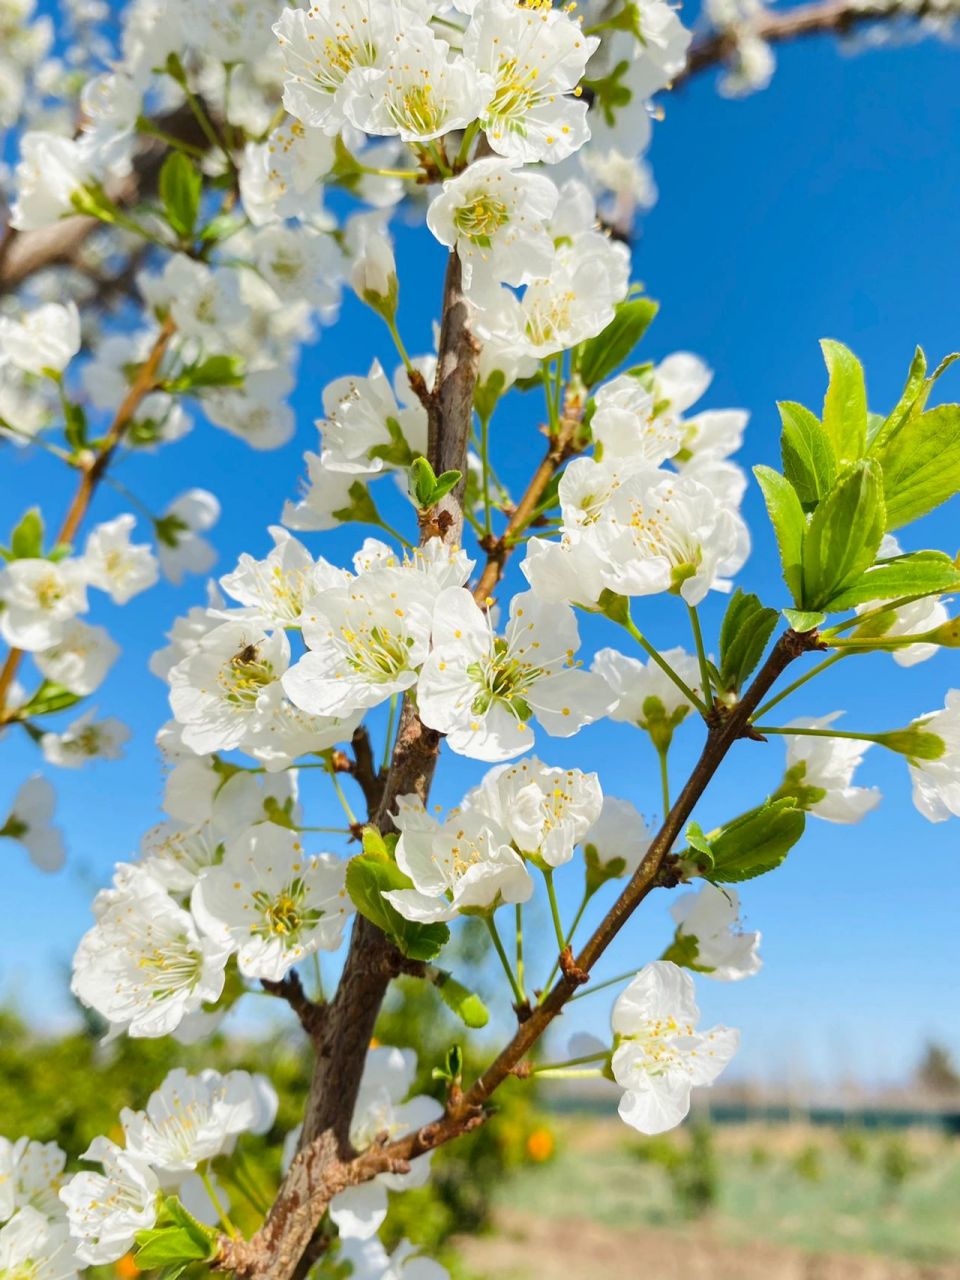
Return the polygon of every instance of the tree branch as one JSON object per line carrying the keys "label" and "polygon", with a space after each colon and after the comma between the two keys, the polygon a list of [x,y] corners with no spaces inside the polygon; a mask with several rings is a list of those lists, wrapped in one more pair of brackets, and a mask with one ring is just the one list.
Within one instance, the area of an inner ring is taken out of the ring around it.
{"label": "tree branch", "polygon": [[[88,461],[80,463],[80,483],[61,525],[55,541],[59,543],[71,543],[88,510],[97,487],[144,398],[156,387],[159,368],[174,332],[174,322],[168,318],[163,325],[145,362],[141,365],[96,454],[91,455]],[[11,648],[0,672],[0,724],[4,723],[3,715],[6,697],[24,656],[21,650]]]}
{"label": "tree branch", "polygon": [[[316,1059],[299,1150],[286,1175],[265,1222],[250,1242],[225,1243],[218,1265],[247,1280],[291,1280],[307,1250],[315,1251],[315,1231],[332,1197],[346,1187],[370,1179],[376,1172],[404,1170],[404,1161],[386,1153],[378,1160],[376,1147],[357,1158],[350,1141],[350,1127],[367,1052],[381,1004],[391,979],[404,970],[404,959],[376,926],[358,915],[353,928],[348,954],[335,996],[327,1006],[320,1034],[315,1038]],[[428,398],[430,418],[429,459],[437,473],[455,468],[466,474],[466,456],[471,427],[479,348],[468,328],[468,305],[462,290],[460,261],[455,252],[450,256],[445,281],[436,383]],[[439,753],[440,735],[422,724],[411,699],[404,698],[391,766],[380,788],[367,796],[371,820],[383,831],[391,830],[393,806],[399,794],[416,793],[426,801]],[[422,523],[421,542],[438,535],[450,546],[458,545],[463,532],[463,485],[462,481]]]}
{"label": "tree branch", "polygon": [[[871,9],[846,0],[827,0],[768,13],[742,24],[742,31],[771,44],[781,44],[822,34],[843,35],[874,22],[907,19],[913,21],[945,12],[929,0],[913,8],[907,8],[900,0],[878,3]],[[700,72],[722,64],[736,51],[736,31],[728,29],[709,33],[695,40],[689,51],[685,69],[673,80],[674,88]]]}

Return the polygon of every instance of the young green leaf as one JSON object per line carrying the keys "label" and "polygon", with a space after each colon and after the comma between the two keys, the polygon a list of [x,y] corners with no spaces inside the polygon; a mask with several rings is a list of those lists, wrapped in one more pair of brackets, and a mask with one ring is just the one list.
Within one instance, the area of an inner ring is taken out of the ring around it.
{"label": "young green leaf", "polygon": [[43,557],[44,524],[40,508],[34,507],[26,512],[12,532],[10,546],[11,558],[18,559]]}
{"label": "young green leaf", "polygon": [[856,580],[873,564],[886,528],[886,516],[883,498],[883,481],[879,466],[874,459],[862,459],[842,473],[829,493],[813,513],[807,532],[803,552],[804,605],[810,609],[828,609],[834,597]]}
{"label": "young green leaf", "polygon": [[823,429],[832,443],[835,456],[841,465],[861,459],[866,449],[867,427],[867,409],[866,392],[862,366],[852,352],[841,343],[825,338],[821,345],[829,376],[829,381],[823,408]]}
{"label": "young green leaf", "polygon": [[162,165],[159,177],[159,192],[167,221],[180,240],[188,240],[192,237],[199,210],[202,187],[202,176],[195,164],[180,152],[172,150]]}
{"label": "young green leaf", "polygon": [[620,303],[615,309],[614,319],[600,334],[582,344],[579,363],[579,373],[585,385],[590,388],[602,381],[627,359],[644,334],[656,315],[660,304],[648,298],[636,298]]}
{"label": "young green leaf", "polygon": [[922,552],[870,569],[831,599],[829,606],[831,611],[845,610],[873,601],[893,600],[905,597],[932,595],[960,589],[960,571],[947,556],[932,558]]}
{"label": "young green leaf", "polygon": [[803,563],[806,532],[806,519],[796,491],[787,479],[769,467],[758,466],[754,468],[754,474],[762,490],[768,513],[774,528],[780,554],[783,576],[796,604],[802,604],[804,594]]}
{"label": "young green leaf", "polygon": [[837,463],[831,440],[816,416],[802,405],[794,402],[780,402],[778,406],[782,423],[781,448],[784,475],[793,486],[804,508],[812,509],[831,488],[836,478]]}
{"label": "young green leaf", "polygon": [[895,408],[879,425],[873,433],[868,432],[870,449],[873,453],[880,448],[903,424],[912,415],[923,410],[933,380],[927,381],[926,376],[927,362],[922,348],[918,346],[913,357],[904,389]]}
{"label": "young green leaf", "polygon": [[703,872],[713,883],[734,883],[750,879],[773,870],[781,864],[803,833],[806,821],[804,812],[796,807],[792,798],[782,798],[765,804],[743,815],[709,836],[714,865]]}
{"label": "young green leaf", "polygon": [[949,403],[910,418],[873,453],[882,468],[888,530],[895,530],[921,517],[960,492],[960,405]]}
{"label": "young green leaf", "polygon": [[384,892],[413,887],[412,882],[386,854],[371,852],[357,855],[347,864],[346,881],[347,891],[358,912],[383,931],[404,955],[414,960],[429,961],[436,956],[449,939],[449,930],[445,923],[422,924],[406,920],[383,896]]}
{"label": "young green leaf", "polygon": [[244,363],[239,357],[223,354],[209,356],[201,362],[184,370],[179,376],[165,384],[165,389],[174,393],[187,392],[205,388],[242,386],[244,379]]}
{"label": "young green leaf", "polygon": [[720,688],[728,692],[738,692],[759,662],[776,625],[778,615],[776,610],[763,606],[756,595],[744,593],[739,587],[730,599],[720,630],[720,664],[719,668]]}
{"label": "young green leaf", "polygon": [[489,1012],[478,996],[460,983],[444,970],[431,966],[430,980],[436,988],[447,1007],[459,1017],[468,1028],[478,1029],[484,1027],[489,1022]]}
{"label": "young green leaf", "polygon": [[782,613],[789,626],[796,632],[801,634],[809,632],[820,626],[826,619],[824,612],[789,609],[783,609]]}

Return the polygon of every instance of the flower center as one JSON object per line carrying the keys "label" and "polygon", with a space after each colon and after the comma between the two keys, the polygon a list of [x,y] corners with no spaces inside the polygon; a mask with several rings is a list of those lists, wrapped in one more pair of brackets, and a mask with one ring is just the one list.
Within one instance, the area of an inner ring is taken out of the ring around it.
{"label": "flower center", "polygon": [[526,696],[538,679],[545,674],[543,669],[524,662],[510,653],[508,642],[500,637],[494,639],[491,653],[479,661],[468,665],[467,673],[480,688],[474,698],[471,708],[475,715],[485,715],[494,702],[498,702],[506,706],[518,721],[525,722],[533,715]]}
{"label": "flower center", "polygon": [[535,300],[529,310],[525,328],[527,335],[535,345],[543,345],[555,341],[569,329],[571,318],[571,309],[576,296],[571,290],[561,294]]}
{"label": "flower center", "polygon": [[304,932],[314,928],[321,918],[323,912],[305,906],[307,888],[302,878],[297,877],[273,896],[264,890],[255,890],[252,895],[254,903],[262,915],[262,922],[254,927],[253,932],[265,937],[276,937],[293,942]]}
{"label": "flower center", "polygon": [[341,628],[341,634],[349,647],[346,657],[348,666],[365,679],[373,683],[386,683],[395,679],[398,674],[407,669],[408,652],[412,640],[392,632],[380,625],[375,625],[368,630],[355,631],[349,628]]}
{"label": "flower center", "polygon": [[445,104],[438,101],[432,85],[427,79],[425,82],[395,89],[387,106],[388,113],[392,121],[397,127],[419,135],[426,135],[436,133],[442,124],[445,114]]}
{"label": "flower center", "polygon": [[220,670],[220,682],[228,702],[241,709],[248,710],[255,706],[261,690],[274,681],[274,669],[272,663],[260,657],[258,646],[247,645]]}
{"label": "flower center", "polygon": [[492,235],[510,220],[506,204],[495,199],[487,193],[477,193],[468,203],[459,207],[454,214],[454,224],[459,232],[474,243],[488,247]]}
{"label": "flower center", "polygon": [[141,952],[136,965],[141,971],[151,999],[162,1001],[182,991],[192,989],[200,979],[203,961],[201,953],[192,948],[186,935],[178,934],[167,938],[150,949]]}

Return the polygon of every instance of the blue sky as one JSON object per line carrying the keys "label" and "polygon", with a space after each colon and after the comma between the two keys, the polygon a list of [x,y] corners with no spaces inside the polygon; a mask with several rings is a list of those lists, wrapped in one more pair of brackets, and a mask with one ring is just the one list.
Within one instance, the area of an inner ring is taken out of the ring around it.
{"label": "blue sky", "polygon": [[[705,77],[665,101],[666,119],[656,128],[652,159],[661,194],[636,246],[635,271],[663,307],[644,349],[651,359],[681,348],[697,351],[717,370],[703,407],[744,406],[752,412],[742,464],[777,463],[777,398],[819,404],[824,386],[817,338],[833,336],[850,344],[866,365],[872,408],[885,409],[895,400],[917,341],[934,361],[959,345],[957,203],[960,157],[951,143],[960,130],[956,51],[932,41],[848,58],[826,41],[783,49],[772,89],[744,102],[724,102]],[[763,931],[765,966],[759,977],[738,985],[698,982],[704,1018],[741,1027],[744,1036],[738,1070],[758,1076],[894,1078],[908,1070],[928,1035],[960,1048],[956,1001],[956,826],[927,824],[912,808],[904,765],[873,751],[860,778],[884,789],[883,806],[855,829],[811,821],[805,839],[777,873],[744,887],[747,924]],[[42,1023],[66,1016],[65,977],[76,940],[89,923],[89,897],[158,817],[161,780],[151,736],[167,714],[164,687],[146,673],[145,662],[176,614],[201,598],[203,585],[194,579],[178,591],[163,585],[120,610],[98,599],[95,614],[124,645],[124,656],[95,701],[103,713],[125,717],[136,733],[124,761],[54,776],[70,847],[69,868],[58,877],[41,877],[11,842],[1,842],[5,926],[0,937],[0,992]],[[256,455],[224,433],[203,428],[156,456],[126,459],[120,476],[157,510],[190,485],[210,487],[223,499],[224,515],[213,535],[226,573],[242,550],[263,553],[285,497],[295,493],[324,383],[347,372],[363,373],[374,355],[393,361],[375,318],[348,297],[338,324],[304,358],[295,402],[299,419],[297,447]],[[849,727],[888,729],[938,705],[959,674],[955,653],[905,672],[879,656],[829,674],[787,707],[792,715],[846,708]],[[650,817],[659,809],[654,758],[641,734],[607,723],[565,743],[539,737],[538,753],[549,762],[595,767],[607,791],[629,797]],[[441,252],[423,231],[400,227],[401,319],[410,350],[428,347],[440,280]],[[761,798],[780,778],[783,745],[739,744],[702,805],[701,822],[709,827]],[[9,528],[30,494],[55,518],[66,504],[67,484],[47,460],[5,450],[0,495],[0,529]],[[601,978],[654,958],[668,939],[665,899],[649,901],[604,959]],[[494,448],[510,455],[507,474],[521,481],[520,461],[538,456],[537,401],[512,400],[494,425]],[[773,605],[786,604],[762,507],[752,488],[745,509],[757,539],[741,582]],[[661,646],[689,642],[684,613],[674,600],[640,604],[636,619]],[[0,813],[21,778],[42,764],[24,735],[0,742]],[[957,547],[956,504],[909,533],[908,546]],[[438,778],[435,799],[453,804],[482,770],[456,760]],[[344,562],[355,544],[356,529],[311,539],[313,550]],[[675,779],[696,756],[698,727],[680,734],[673,763]],[[580,1005],[586,1025],[601,1026],[609,1001],[602,994]],[[104,489],[95,510],[100,519],[126,509],[118,495]],[[610,630],[586,625],[586,644],[617,643]],[[723,601],[713,599],[705,611],[707,632],[715,634]],[[941,398],[960,399],[954,370],[944,378]],[[580,888],[572,874],[561,896],[571,899]]]}

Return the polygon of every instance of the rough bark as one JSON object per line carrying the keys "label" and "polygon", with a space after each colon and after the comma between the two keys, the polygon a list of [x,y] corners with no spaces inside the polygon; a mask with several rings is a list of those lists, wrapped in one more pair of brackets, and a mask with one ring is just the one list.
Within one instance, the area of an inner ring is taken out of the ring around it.
{"label": "rough bark", "polygon": [[[405,1168],[405,1162],[390,1155],[378,1160],[376,1149],[364,1154],[362,1165],[351,1147],[349,1131],[368,1047],[389,981],[401,971],[403,959],[378,928],[359,915],[355,922],[341,980],[314,1039],[316,1057],[300,1148],[262,1228],[248,1244],[232,1242],[221,1253],[220,1266],[247,1280],[290,1280],[297,1272],[333,1194],[381,1171]],[[468,328],[468,306],[462,291],[459,258],[450,255],[445,281],[436,386],[426,396],[430,424],[429,459],[436,472],[459,469],[465,477],[479,349]],[[414,792],[426,800],[437,761],[441,736],[421,723],[412,702],[405,698],[392,760],[372,819],[381,830],[390,830],[396,796]],[[422,521],[421,540],[440,535],[449,545],[458,545],[463,531],[463,481]]]}

